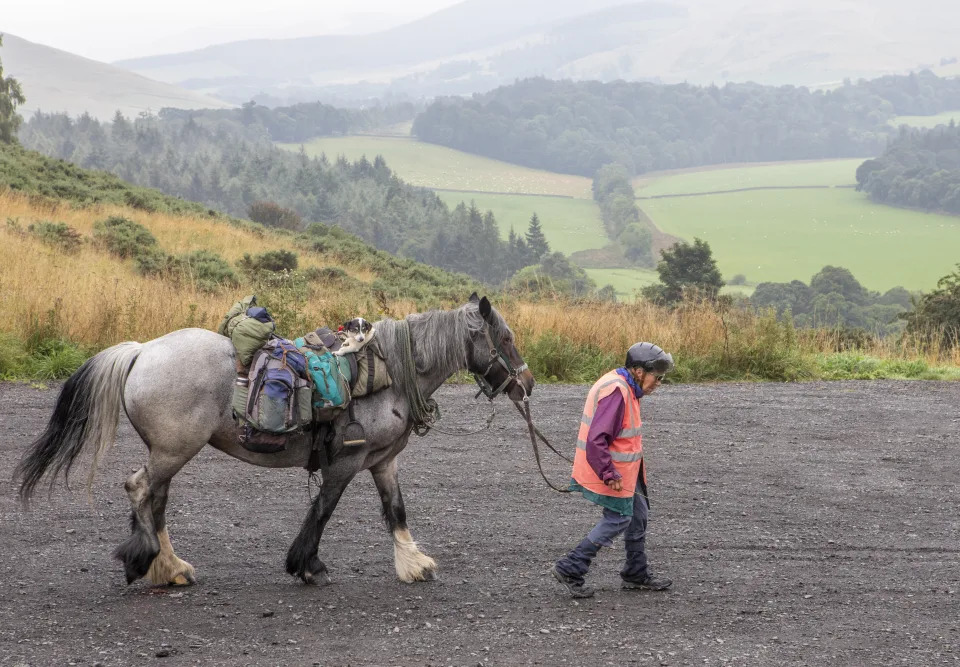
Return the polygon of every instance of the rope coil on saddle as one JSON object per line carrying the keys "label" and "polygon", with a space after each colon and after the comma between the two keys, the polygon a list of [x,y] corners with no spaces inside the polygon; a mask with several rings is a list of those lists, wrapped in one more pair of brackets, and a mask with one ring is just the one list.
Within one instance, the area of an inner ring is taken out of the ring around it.
{"label": "rope coil on saddle", "polygon": [[413,355],[412,341],[408,319],[397,320],[396,335],[401,352],[402,376],[399,381],[401,391],[407,397],[411,417],[414,423],[413,431],[419,436],[425,435],[441,418],[439,406],[433,398],[424,398],[417,382],[417,370]]}
{"label": "rope coil on saddle", "polygon": [[440,407],[434,398],[424,398],[416,381],[417,374],[415,361],[413,357],[412,339],[410,335],[409,322],[405,319],[397,322],[396,334],[401,351],[402,377],[399,381],[400,388],[407,397],[411,416],[414,422],[413,432],[422,437],[432,430],[449,435],[458,436],[474,435],[489,429],[496,416],[496,406],[491,403],[493,410],[486,420],[484,426],[472,431],[449,431],[441,429],[437,425],[441,418]]}

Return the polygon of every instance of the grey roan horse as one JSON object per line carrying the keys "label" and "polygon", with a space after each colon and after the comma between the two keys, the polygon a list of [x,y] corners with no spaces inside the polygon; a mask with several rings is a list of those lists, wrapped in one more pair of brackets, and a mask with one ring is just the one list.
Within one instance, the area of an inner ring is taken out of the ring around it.
{"label": "grey roan horse", "polygon": [[[116,549],[115,556],[124,563],[128,583],[147,575],[155,585],[181,585],[195,582],[194,567],[174,554],[164,518],[171,478],[207,444],[244,461],[265,467],[302,467],[308,462],[311,446],[309,435],[295,437],[283,452],[257,455],[239,445],[231,405],[235,374],[234,349],[228,338],[202,329],[182,329],[146,343],[125,342],[104,350],[86,362],[64,385],[49,423],[17,468],[21,499],[28,500],[47,470],[52,470],[51,484],[59,473],[66,475],[83,449],[93,449],[88,488],[98,463],[115,438],[121,407],[149,450],[148,462],[126,480],[125,487],[132,506],[132,535]],[[407,317],[417,377],[404,377],[403,350],[397,321],[388,319],[375,324],[394,384],[391,388],[355,400],[355,416],[365,427],[366,444],[343,448],[322,472],[323,483],[286,557],[286,571],[308,583],[328,583],[327,568],[318,556],[321,534],[347,485],[361,471],[370,469],[381,499],[383,515],[393,538],[396,575],[405,583],[433,579],[437,563],[418,549],[409,532],[397,476],[396,456],[405,448],[415,423],[410,398],[402,388],[416,385],[427,398],[456,371],[465,369],[483,376],[492,387],[501,387],[516,401],[531,392],[535,381],[520,357],[507,324],[486,299],[473,294],[467,304],[451,311],[433,311]],[[335,423],[341,427],[347,416],[341,415]]]}

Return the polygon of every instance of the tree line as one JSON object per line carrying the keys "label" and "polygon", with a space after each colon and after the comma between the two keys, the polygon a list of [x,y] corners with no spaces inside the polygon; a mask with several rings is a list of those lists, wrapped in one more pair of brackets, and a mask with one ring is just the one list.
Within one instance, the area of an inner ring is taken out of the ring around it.
{"label": "tree line", "polygon": [[188,115],[166,114],[162,117],[145,114],[131,120],[118,113],[110,123],[102,123],[86,115],[74,120],[64,114],[35,114],[21,129],[20,138],[25,147],[90,168],[112,172],[127,181],[240,217],[248,217],[253,204],[268,202],[293,211],[302,218],[301,227],[311,222],[333,223],[385,251],[444,268],[461,271],[489,284],[501,284],[530,260],[530,255],[501,238],[493,214],[480,212],[475,206],[460,206],[451,210],[430,190],[408,185],[396,176],[381,157],[350,162],[341,156],[331,160],[324,155],[317,158],[278,149],[266,138],[249,138],[233,130],[231,123],[198,122]]}
{"label": "tree line", "polygon": [[928,72],[846,84],[832,91],[811,91],[804,87],[732,83],[721,86],[666,85],[638,82],[554,81],[541,78],[528,79],[469,98],[440,98],[428,106],[414,121],[413,133],[422,140],[531,167],[589,176],[608,163],[622,164],[630,174],[719,163],[869,156],[879,154],[893,130],[887,123],[897,114],[921,111],[925,114],[960,107],[960,79],[944,79]]}
{"label": "tree line", "polygon": [[932,129],[913,129],[901,127],[898,135],[879,158],[865,161],[856,171],[857,189],[868,193],[871,199],[881,203],[960,214],[960,128],[952,120],[949,125],[942,125]]}
{"label": "tree line", "polygon": [[601,211],[601,219],[609,239],[615,242],[605,250],[622,254],[629,264],[647,267],[653,266],[655,262],[653,255],[653,222],[636,206],[636,196],[626,169],[620,164],[606,164],[596,171],[592,184],[592,194]]}
{"label": "tree line", "polygon": [[864,329],[871,332],[885,334],[901,332],[904,327],[900,315],[912,309],[912,295],[902,287],[894,287],[884,293],[875,292],[864,288],[848,269],[842,267],[826,266],[811,278],[809,284],[796,280],[786,283],[765,282],[758,284],[750,300],[757,307],[775,309],[780,316],[789,312],[797,326],[829,328],[842,327]]}
{"label": "tree line", "polygon": [[411,120],[423,106],[408,102],[386,105],[375,105],[362,109],[340,108],[319,102],[302,103],[284,107],[269,108],[251,101],[244,104],[238,109],[181,110],[168,108],[161,109],[158,115],[161,119],[188,121],[219,128],[228,128],[231,132],[253,138],[265,136],[275,142],[303,142],[319,136],[342,135],[368,131]]}

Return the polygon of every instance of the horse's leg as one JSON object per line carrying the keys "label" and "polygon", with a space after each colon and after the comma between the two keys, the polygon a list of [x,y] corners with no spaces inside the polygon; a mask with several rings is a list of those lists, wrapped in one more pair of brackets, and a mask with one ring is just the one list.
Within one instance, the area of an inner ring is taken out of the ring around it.
{"label": "horse's leg", "polygon": [[195,569],[191,564],[177,557],[174,553],[166,525],[165,513],[169,482],[157,489],[153,497],[153,516],[160,547],[160,551],[151,564],[148,575],[153,585],[166,585],[181,586],[195,583]]}
{"label": "horse's leg", "polygon": [[149,463],[131,475],[125,483],[125,488],[130,499],[132,511],[131,522],[132,535],[116,549],[114,556],[123,562],[128,584],[150,573],[153,584],[185,584],[194,581],[194,571],[192,566],[174,555],[165,524],[165,510],[170,479],[205,446],[203,442],[185,445],[178,444],[174,438],[151,438]]}
{"label": "horse's leg", "polygon": [[128,584],[145,575],[149,569],[150,565],[161,549],[154,525],[148,467],[144,466],[129,476],[124,485],[131,502],[131,535],[114,551],[114,557],[123,562]]}
{"label": "horse's leg", "polygon": [[348,459],[341,459],[325,473],[320,491],[314,500],[298,534],[288,551],[286,562],[286,569],[289,574],[299,577],[306,583],[326,585],[330,583],[326,565],[319,559],[318,550],[322,533],[346,487],[359,470],[359,463],[363,457]]}
{"label": "horse's leg", "polygon": [[407,583],[418,581],[426,581],[435,579],[436,564],[434,560],[420,551],[407,528],[405,509],[398,481],[396,456],[371,468],[371,472],[381,498],[383,516],[392,535],[394,543],[395,568],[399,579]]}

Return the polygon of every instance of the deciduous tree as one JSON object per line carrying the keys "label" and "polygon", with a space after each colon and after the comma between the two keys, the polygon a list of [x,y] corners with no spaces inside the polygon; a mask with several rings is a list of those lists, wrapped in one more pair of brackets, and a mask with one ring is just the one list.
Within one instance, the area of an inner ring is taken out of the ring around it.
{"label": "deciduous tree", "polygon": [[[26,100],[19,82],[14,77],[4,77],[2,61],[0,61],[0,142],[9,143],[16,141],[16,134],[22,122],[22,118],[16,111],[17,106],[24,104]],[[3,44],[2,34],[0,34],[0,48]]]}
{"label": "deciduous tree", "polygon": [[696,237],[694,243],[680,242],[662,252],[662,258],[657,267],[660,283],[644,289],[644,295],[651,299],[669,304],[679,303],[686,296],[698,296],[714,300],[724,284],[708,243]]}

